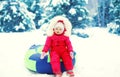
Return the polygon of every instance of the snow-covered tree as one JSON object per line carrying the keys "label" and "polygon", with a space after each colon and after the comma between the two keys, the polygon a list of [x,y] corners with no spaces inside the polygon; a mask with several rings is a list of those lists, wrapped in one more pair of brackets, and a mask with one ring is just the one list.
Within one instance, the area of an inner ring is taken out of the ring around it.
{"label": "snow-covered tree", "polygon": [[84,6],[86,5],[86,1],[84,0],[58,0],[58,2],[55,2],[55,0],[47,0],[50,2],[48,3],[50,4],[46,5],[43,6],[44,10],[44,20],[45,18],[47,22],[48,21],[52,18],[57,15],[63,15],[67,17],[71,22],[73,26],[73,28],[83,28],[89,25],[89,16],[88,18],[89,12],[88,11]]}
{"label": "snow-covered tree", "polygon": [[42,16],[41,16],[44,10],[41,6],[41,5],[40,1],[43,1],[41,0],[21,0],[21,2],[23,2],[28,6],[27,9],[27,10],[35,15],[35,18],[33,20],[35,24],[36,28],[37,29],[41,28],[40,27],[44,22],[44,21],[41,23],[39,23],[39,20],[42,20]]}
{"label": "snow-covered tree", "polygon": [[120,18],[120,0],[112,0],[112,3],[114,7],[112,10],[114,12],[112,12],[114,17],[113,20],[113,22],[114,20],[116,24],[120,25],[120,20],[119,22]]}
{"label": "snow-covered tree", "polygon": [[50,19],[57,15],[63,15],[67,17],[71,22],[73,26],[73,28],[84,28],[89,25],[90,20],[88,14],[89,16],[89,13],[87,9],[85,8],[86,2],[87,4],[86,0],[18,0],[9,0],[5,1],[2,1],[0,4],[0,31],[3,32],[19,32],[28,31],[32,29],[39,29],[43,24],[48,23]]}
{"label": "snow-covered tree", "polygon": [[27,12],[27,7],[23,2],[15,1],[1,1],[0,4],[0,32],[19,32],[30,31],[31,29],[35,29],[35,25],[33,19],[35,17],[34,14],[33,14],[28,11]]}
{"label": "snow-covered tree", "polygon": [[112,0],[111,3],[112,1],[113,9],[110,10],[112,21],[107,25],[109,29],[109,32],[114,33],[120,35],[120,9],[119,11],[120,7],[120,0]]}
{"label": "snow-covered tree", "polygon": [[96,22],[96,26],[102,27],[106,27],[108,23],[112,21],[113,19],[113,15],[110,13],[112,12],[111,9],[113,9],[113,4],[112,6],[111,0],[98,0],[98,13],[94,18]]}

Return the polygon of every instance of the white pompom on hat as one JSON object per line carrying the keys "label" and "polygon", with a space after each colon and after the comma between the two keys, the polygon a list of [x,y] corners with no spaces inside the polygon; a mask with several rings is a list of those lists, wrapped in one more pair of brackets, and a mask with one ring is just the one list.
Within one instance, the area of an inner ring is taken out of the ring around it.
{"label": "white pompom on hat", "polygon": [[70,36],[71,34],[72,25],[68,18],[67,18],[63,16],[56,16],[50,20],[50,24],[49,24],[47,32],[47,36],[52,36],[54,32],[53,31],[54,26],[59,22],[63,23],[65,28],[64,27],[65,31],[64,35],[66,36]]}

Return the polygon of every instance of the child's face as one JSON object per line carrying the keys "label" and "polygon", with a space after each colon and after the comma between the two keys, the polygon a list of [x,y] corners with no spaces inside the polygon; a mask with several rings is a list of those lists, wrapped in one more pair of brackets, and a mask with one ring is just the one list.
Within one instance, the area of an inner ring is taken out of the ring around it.
{"label": "child's face", "polygon": [[56,27],[55,29],[54,27],[54,32],[57,34],[62,34],[64,30],[64,29],[60,27]]}

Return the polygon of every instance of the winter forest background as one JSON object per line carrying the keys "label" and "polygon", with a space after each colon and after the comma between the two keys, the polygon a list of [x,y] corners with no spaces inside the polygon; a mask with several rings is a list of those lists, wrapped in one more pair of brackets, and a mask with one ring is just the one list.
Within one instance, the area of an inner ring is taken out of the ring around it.
{"label": "winter forest background", "polygon": [[49,20],[58,15],[62,15],[68,18],[71,22],[73,26],[72,33],[81,36],[82,34],[73,30],[78,29],[84,29],[87,27],[97,27],[108,28],[109,32],[112,33],[119,35],[120,35],[120,0],[0,0],[0,32],[2,33],[21,32],[28,32],[34,30],[39,29],[49,23]]}

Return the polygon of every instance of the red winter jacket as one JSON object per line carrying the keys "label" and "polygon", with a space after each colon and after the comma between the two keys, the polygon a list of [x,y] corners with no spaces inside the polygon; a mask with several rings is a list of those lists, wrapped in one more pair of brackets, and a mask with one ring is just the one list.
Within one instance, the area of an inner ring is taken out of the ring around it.
{"label": "red winter jacket", "polygon": [[69,37],[62,35],[64,34],[59,35],[55,34],[53,36],[49,36],[47,37],[45,45],[42,51],[45,52],[49,51],[48,50],[53,51],[64,50],[62,51],[66,50],[65,51],[67,50],[69,52],[73,51],[73,48],[69,39]]}

